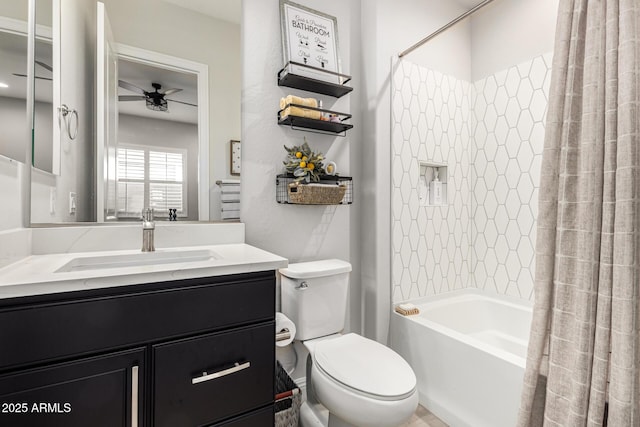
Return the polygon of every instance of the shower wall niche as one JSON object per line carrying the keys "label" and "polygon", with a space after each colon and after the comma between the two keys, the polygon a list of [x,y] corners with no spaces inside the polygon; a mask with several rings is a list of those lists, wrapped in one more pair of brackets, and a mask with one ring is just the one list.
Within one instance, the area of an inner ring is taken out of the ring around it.
{"label": "shower wall niche", "polygon": [[[526,299],[532,298],[534,264],[535,224],[541,157],[544,140],[544,125],[550,80],[551,54],[545,54],[476,80],[469,82],[425,68],[406,60],[395,62],[393,70],[392,91],[392,297],[394,302],[469,287],[474,287]],[[429,203],[427,188],[437,167],[446,179],[446,201],[438,207]]]}
{"label": "shower wall niche", "polygon": [[432,163],[423,161],[419,161],[420,168],[419,187],[419,197],[421,206],[445,206],[448,204],[447,191],[447,184],[448,180],[447,167],[447,163]]}

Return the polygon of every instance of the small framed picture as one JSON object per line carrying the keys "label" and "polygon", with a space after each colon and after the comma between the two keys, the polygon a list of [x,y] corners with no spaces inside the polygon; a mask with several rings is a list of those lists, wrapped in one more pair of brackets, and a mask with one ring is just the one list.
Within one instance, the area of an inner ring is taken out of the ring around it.
{"label": "small framed picture", "polygon": [[335,17],[286,0],[280,0],[281,25],[283,48],[283,56],[286,64],[290,61],[305,65],[308,67],[292,65],[291,71],[297,74],[326,81],[333,81],[338,78],[330,73],[323,73],[323,70],[335,73],[340,73],[340,65],[338,47],[337,21]]}
{"label": "small framed picture", "polygon": [[241,171],[241,144],[239,140],[230,140],[230,175],[240,175]]}

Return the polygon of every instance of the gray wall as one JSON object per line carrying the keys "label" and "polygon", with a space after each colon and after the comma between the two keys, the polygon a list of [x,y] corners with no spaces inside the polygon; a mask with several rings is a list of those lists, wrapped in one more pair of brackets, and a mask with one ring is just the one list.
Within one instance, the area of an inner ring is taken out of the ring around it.
{"label": "gray wall", "polygon": [[[359,222],[362,214],[360,202],[359,157],[363,146],[367,144],[362,141],[358,98],[363,88],[359,74],[359,34],[360,18],[359,1],[343,2],[305,1],[301,4],[337,17],[342,71],[354,75],[354,91],[339,100],[276,85],[276,75],[284,64],[281,49],[279,0],[246,0],[243,5],[243,96],[242,127],[243,131],[241,219],[246,225],[246,242],[286,257],[292,262],[329,258],[338,258],[352,262],[350,319],[347,325],[348,329],[360,331],[360,254]],[[275,176],[282,172],[282,163],[286,156],[283,146],[302,145],[305,137],[311,147],[337,163],[339,174],[354,176],[355,203],[350,206],[303,206],[277,204],[275,200]],[[277,124],[278,99],[288,94],[310,97],[322,97],[325,108],[354,114],[354,129],[343,138],[298,131]]]}

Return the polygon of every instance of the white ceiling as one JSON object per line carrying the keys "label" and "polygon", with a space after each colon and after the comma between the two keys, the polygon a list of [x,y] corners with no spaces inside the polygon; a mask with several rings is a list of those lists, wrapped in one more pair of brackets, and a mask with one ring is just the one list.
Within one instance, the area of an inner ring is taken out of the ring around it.
{"label": "white ceiling", "polygon": [[236,24],[240,24],[241,18],[241,0],[164,0],[165,2],[216,18]]}

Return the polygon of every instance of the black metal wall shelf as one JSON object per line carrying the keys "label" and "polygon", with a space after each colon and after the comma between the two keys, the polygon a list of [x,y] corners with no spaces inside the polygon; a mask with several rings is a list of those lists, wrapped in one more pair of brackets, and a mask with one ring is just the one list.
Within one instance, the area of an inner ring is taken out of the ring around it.
{"label": "black metal wall shelf", "polygon": [[[287,104],[284,108],[278,111],[278,124],[288,126],[295,130],[303,130],[326,134],[331,134],[341,136],[345,136],[347,130],[352,129],[353,125],[346,123],[352,116],[349,114],[328,110],[295,104]],[[315,116],[323,115],[328,116],[333,116],[333,121],[328,119],[324,120],[290,114],[283,115],[288,108],[290,112],[294,109],[301,110],[304,114],[309,114],[316,112]]]}
{"label": "black metal wall shelf", "polygon": [[[320,183],[330,185],[343,185],[347,187],[343,198],[339,205],[349,205],[353,203],[353,181],[352,177],[344,176],[336,176],[324,175],[320,177]],[[294,204],[290,199],[288,189],[290,184],[295,181],[295,177],[291,174],[279,174],[276,178],[276,202],[282,204]],[[314,204],[306,204],[310,205],[314,206]]]}
{"label": "black metal wall shelf", "polygon": [[[289,61],[279,72],[277,77],[279,86],[284,86],[321,94],[328,95],[337,98],[344,96],[353,90],[353,88],[345,85],[351,80],[351,76],[300,63],[293,61]],[[327,81],[313,78],[294,73],[291,66],[298,66],[310,71],[327,77]],[[336,80],[334,83],[328,80]]]}

